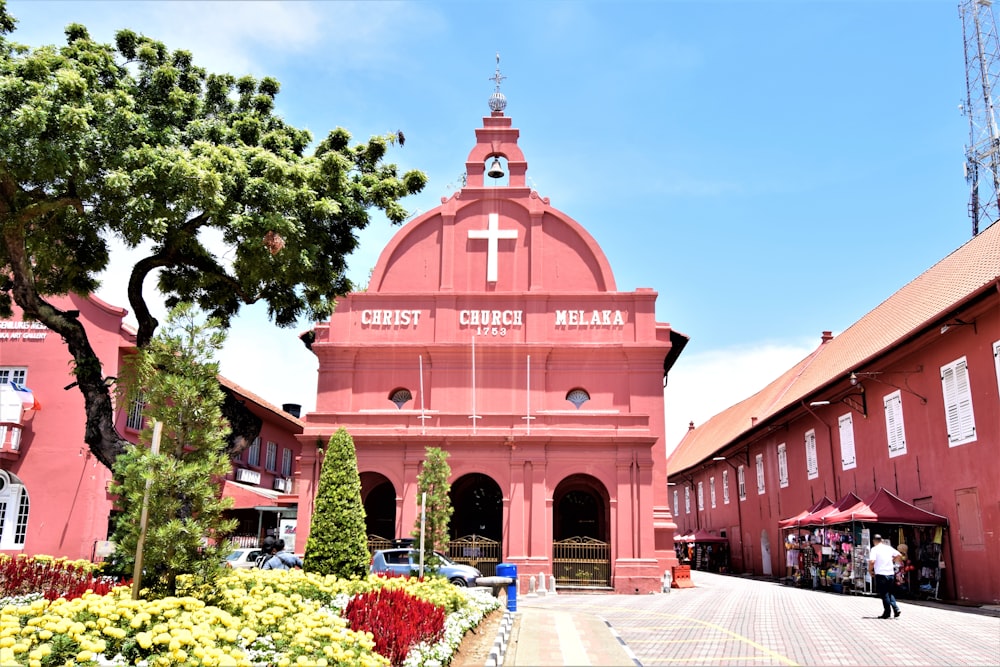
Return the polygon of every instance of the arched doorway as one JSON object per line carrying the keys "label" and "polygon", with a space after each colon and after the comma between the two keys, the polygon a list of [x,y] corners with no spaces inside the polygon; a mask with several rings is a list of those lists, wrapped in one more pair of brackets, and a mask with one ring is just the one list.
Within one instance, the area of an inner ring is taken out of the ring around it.
{"label": "arched doorway", "polygon": [[553,493],[553,573],[558,584],[564,586],[597,587],[611,587],[610,547],[610,498],[604,486],[597,479],[587,475],[574,475],[563,480]]}
{"label": "arched doorway", "polygon": [[478,472],[461,476],[451,485],[450,496],[453,512],[450,523],[450,538],[448,555],[452,560],[476,567],[486,576],[493,576],[502,554],[503,494],[497,483],[487,475]]}
{"label": "arched doorway", "polygon": [[383,474],[371,472],[365,472],[360,474],[362,500],[366,515],[366,532],[370,549],[389,548],[396,537],[396,492],[392,483]]}

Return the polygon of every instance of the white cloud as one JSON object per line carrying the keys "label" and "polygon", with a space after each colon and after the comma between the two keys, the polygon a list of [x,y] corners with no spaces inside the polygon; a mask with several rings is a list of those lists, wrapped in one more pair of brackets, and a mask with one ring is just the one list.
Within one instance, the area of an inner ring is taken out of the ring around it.
{"label": "white cloud", "polygon": [[759,391],[815,349],[815,344],[804,342],[770,342],[692,353],[683,352],[668,377],[668,385],[665,389],[665,436],[668,455],[683,438],[692,420],[697,427],[718,413]]}

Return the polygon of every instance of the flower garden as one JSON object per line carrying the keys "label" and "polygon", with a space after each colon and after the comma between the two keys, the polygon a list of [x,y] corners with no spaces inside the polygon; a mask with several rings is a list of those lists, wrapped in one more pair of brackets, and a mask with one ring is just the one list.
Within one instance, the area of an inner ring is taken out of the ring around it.
{"label": "flower garden", "polygon": [[447,666],[464,635],[501,604],[486,591],[458,588],[439,578],[368,577],[346,580],[294,570],[280,571],[249,569],[227,571],[212,593],[214,604],[205,603],[208,593],[185,589],[182,595],[155,600],[131,600],[131,586],[113,586],[94,572],[92,563],[21,557],[0,559],[0,664],[45,667],[51,665],[193,665],[316,666],[333,665],[429,667]]}

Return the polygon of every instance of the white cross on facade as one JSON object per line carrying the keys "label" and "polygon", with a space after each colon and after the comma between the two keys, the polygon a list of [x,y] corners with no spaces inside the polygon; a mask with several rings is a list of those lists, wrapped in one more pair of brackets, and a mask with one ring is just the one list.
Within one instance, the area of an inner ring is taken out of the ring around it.
{"label": "white cross on facade", "polygon": [[518,230],[499,230],[499,216],[495,213],[490,213],[488,219],[488,228],[484,230],[469,230],[468,239],[486,239],[488,243],[487,272],[487,281],[493,283],[497,282],[498,278],[497,258],[498,254],[498,239],[518,239]]}

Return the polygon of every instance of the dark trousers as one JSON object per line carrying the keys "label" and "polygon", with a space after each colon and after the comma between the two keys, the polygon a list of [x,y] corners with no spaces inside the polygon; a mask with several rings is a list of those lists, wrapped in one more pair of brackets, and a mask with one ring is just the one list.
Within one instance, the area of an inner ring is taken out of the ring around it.
{"label": "dark trousers", "polygon": [[892,575],[875,575],[875,585],[876,593],[883,603],[883,615],[890,616],[891,612],[898,609],[895,598],[896,587],[895,584],[895,577]]}

